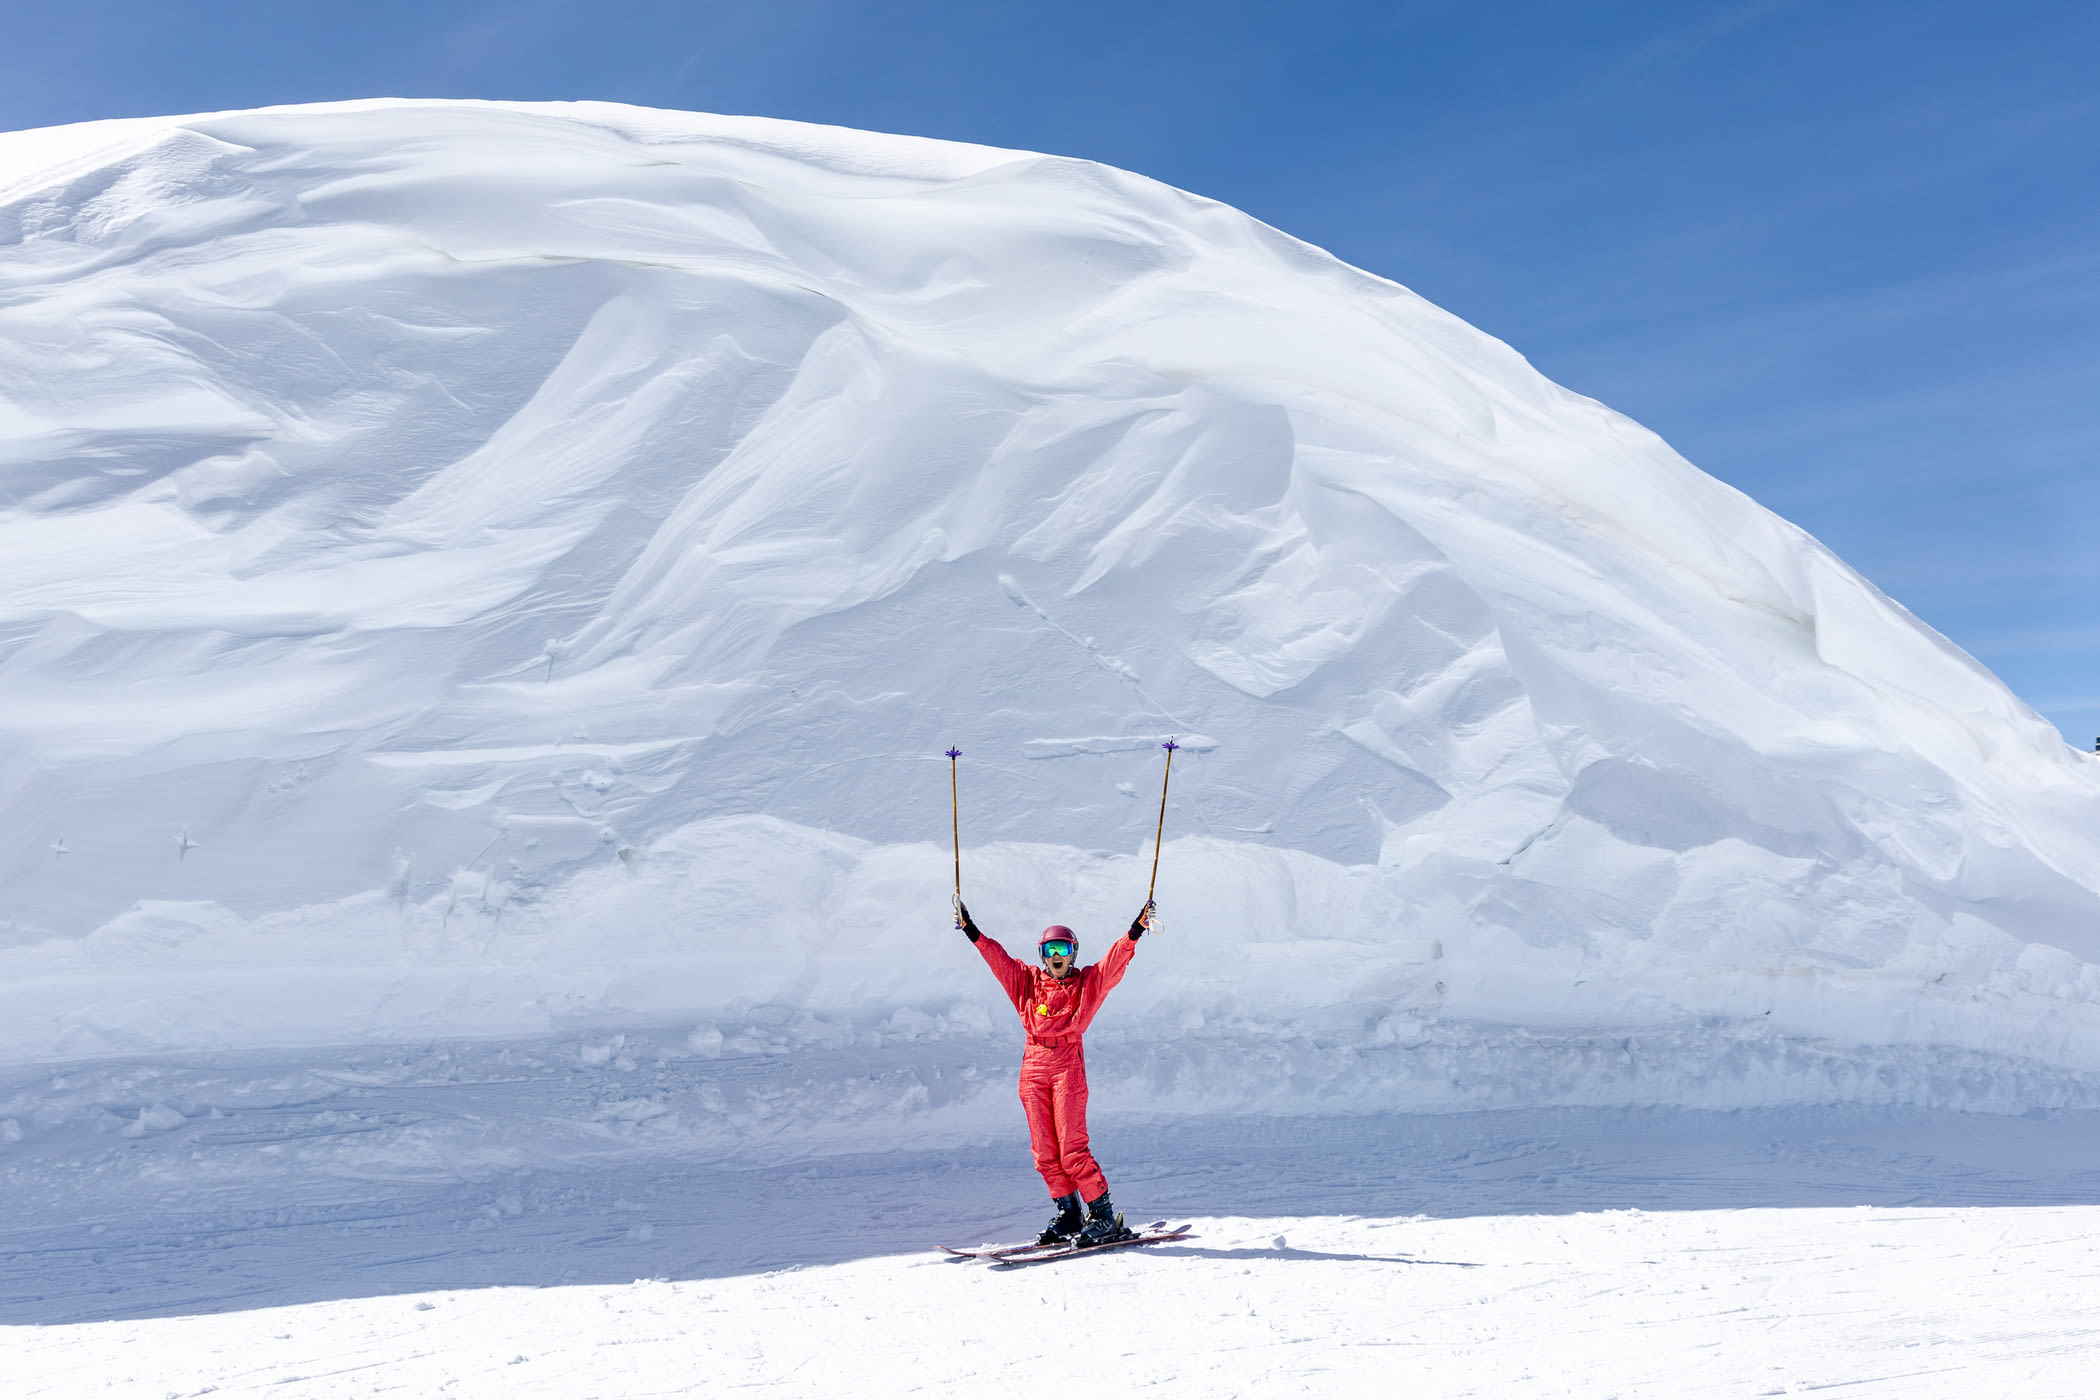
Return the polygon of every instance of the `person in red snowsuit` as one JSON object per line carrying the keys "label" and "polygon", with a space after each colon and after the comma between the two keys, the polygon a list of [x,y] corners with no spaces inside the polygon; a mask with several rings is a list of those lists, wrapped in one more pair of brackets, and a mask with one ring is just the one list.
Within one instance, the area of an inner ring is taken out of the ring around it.
{"label": "person in red snowsuit", "polygon": [[958,906],[961,928],[984,959],[1020,1015],[1026,1037],[1018,1090],[1028,1123],[1035,1163],[1059,1211],[1037,1243],[1045,1246],[1069,1241],[1086,1248],[1129,1235],[1110,1200],[1106,1180],[1089,1148],[1086,1114],[1088,1092],[1082,1038],[1109,992],[1122,980],[1152,915],[1150,902],[1098,963],[1076,967],[1076,939],[1069,928],[1058,924],[1045,929],[1039,943],[1040,968],[1023,964],[975,926],[966,907]]}

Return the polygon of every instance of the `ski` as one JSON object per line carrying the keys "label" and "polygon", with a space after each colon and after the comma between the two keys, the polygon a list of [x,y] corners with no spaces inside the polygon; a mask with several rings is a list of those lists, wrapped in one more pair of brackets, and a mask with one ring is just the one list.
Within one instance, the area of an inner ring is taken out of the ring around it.
{"label": "ski", "polygon": [[1042,1245],[1035,1243],[1020,1243],[999,1245],[988,1244],[969,1249],[943,1245],[936,1246],[949,1255],[961,1258],[979,1258],[996,1260],[1009,1257],[1061,1250],[1070,1247],[1065,1244]]}
{"label": "ski", "polygon": [[1005,1266],[1044,1262],[1083,1253],[1088,1254],[1130,1245],[1159,1243],[1191,1237],[1188,1224],[1169,1229],[1164,1219],[1142,1227],[1132,1237],[1082,1249],[1069,1243],[1048,1245],[1030,1244],[980,1246],[974,1250],[942,1245],[938,1247],[950,1256],[990,1260],[994,1265]]}
{"label": "ski", "polygon": [[1030,1244],[1013,1245],[986,1245],[971,1249],[967,1249],[944,1245],[936,1247],[951,1256],[967,1259],[985,1258],[996,1259],[1006,1254],[1031,1251],[1040,1248],[1057,1248],[1061,1246],[1038,1246]]}
{"label": "ski", "polygon": [[991,1258],[995,1267],[1016,1267],[1049,1262],[1085,1255],[1094,1255],[1125,1247],[1138,1246],[1178,1241],[1192,1237],[1188,1223],[1168,1230],[1162,1220],[1146,1227],[1130,1237],[1085,1248],[1068,1245],[1003,1254]]}

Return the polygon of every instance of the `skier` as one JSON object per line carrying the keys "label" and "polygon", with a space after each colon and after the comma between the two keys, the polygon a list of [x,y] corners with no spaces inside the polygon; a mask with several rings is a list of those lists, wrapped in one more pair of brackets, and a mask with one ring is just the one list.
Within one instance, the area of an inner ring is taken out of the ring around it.
{"label": "skier", "polygon": [[1069,1242],[1082,1249],[1133,1237],[1112,1205],[1105,1178],[1089,1149],[1085,1114],[1088,1094],[1082,1038],[1108,993],[1120,982],[1153,915],[1149,899],[1126,933],[1099,962],[1080,969],[1075,964],[1077,945],[1072,930],[1060,924],[1045,929],[1039,942],[1040,969],[1018,962],[995,940],[981,932],[958,900],[960,927],[985,960],[1020,1015],[1027,1036],[1018,1088],[1028,1123],[1035,1163],[1053,1198],[1057,1213],[1038,1241],[1043,1247]]}

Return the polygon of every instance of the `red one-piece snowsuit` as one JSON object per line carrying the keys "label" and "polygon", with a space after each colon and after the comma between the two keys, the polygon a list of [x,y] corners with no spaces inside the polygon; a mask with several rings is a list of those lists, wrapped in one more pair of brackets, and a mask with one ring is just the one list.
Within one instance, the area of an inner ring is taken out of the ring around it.
{"label": "red one-piece snowsuit", "polygon": [[1135,953],[1136,940],[1128,935],[1118,936],[1105,957],[1061,980],[1041,968],[1017,962],[993,938],[981,934],[974,943],[1019,1013],[1027,1036],[1019,1079],[1019,1093],[1028,1122],[1035,1165],[1055,1199],[1077,1192],[1085,1202],[1098,1200],[1107,1190],[1106,1181],[1089,1148],[1086,1114],[1088,1092],[1082,1038],[1109,991],[1120,982]]}

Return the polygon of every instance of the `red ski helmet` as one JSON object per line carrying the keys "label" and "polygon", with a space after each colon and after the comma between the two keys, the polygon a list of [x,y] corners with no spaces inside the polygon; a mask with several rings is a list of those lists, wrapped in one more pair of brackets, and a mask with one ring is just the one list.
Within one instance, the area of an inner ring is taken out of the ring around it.
{"label": "red ski helmet", "polygon": [[1046,928],[1039,939],[1038,948],[1039,960],[1045,956],[1045,948],[1052,941],[1064,941],[1070,945],[1071,955],[1076,957],[1077,945],[1076,937],[1071,929],[1062,925],[1053,925]]}

